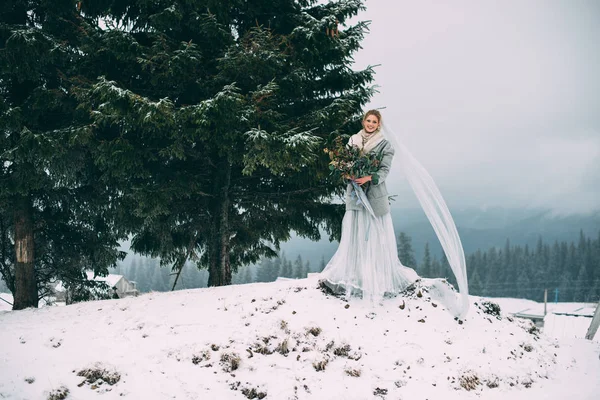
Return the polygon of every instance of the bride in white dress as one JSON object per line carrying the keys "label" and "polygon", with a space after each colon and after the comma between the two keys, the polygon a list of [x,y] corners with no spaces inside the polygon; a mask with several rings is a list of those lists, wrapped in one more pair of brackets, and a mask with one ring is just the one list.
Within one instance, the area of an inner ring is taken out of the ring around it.
{"label": "bride in white dress", "polygon": [[321,274],[320,282],[335,293],[345,295],[348,299],[352,294],[376,302],[386,296],[400,293],[419,278],[414,270],[404,266],[398,258],[396,238],[391,217],[386,181],[395,154],[400,157],[400,164],[440,241],[459,284],[460,296],[443,280],[426,280],[430,294],[445,305],[455,315],[463,318],[468,309],[468,292],[464,254],[454,223],[437,187],[425,169],[416,161],[397,136],[382,128],[382,117],[378,110],[370,110],[364,116],[362,130],[350,138],[348,145],[358,147],[363,154],[373,152],[383,155],[378,172],[378,182],[372,182],[372,175],[353,179],[356,186],[366,187],[365,192],[353,190],[353,185],[349,182],[346,193],[346,210],[342,223],[342,231],[339,247]]}
{"label": "bride in white dress", "polygon": [[377,301],[385,295],[399,293],[416,280],[418,276],[415,271],[402,265],[398,257],[396,239],[390,211],[386,181],[394,155],[394,150],[391,145],[383,136],[380,130],[381,124],[381,114],[376,110],[370,110],[364,116],[362,130],[350,138],[348,145],[358,147],[362,153],[374,153],[383,155],[378,172],[378,183],[374,186],[371,175],[355,179],[356,185],[370,185],[366,190],[366,196],[374,213],[369,212],[359,201],[352,185],[349,182],[346,193],[346,212],[343,218],[341,240],[338,249],[322,273],[326,285],[336,293],[343,293],[348,297],[354,294]]}

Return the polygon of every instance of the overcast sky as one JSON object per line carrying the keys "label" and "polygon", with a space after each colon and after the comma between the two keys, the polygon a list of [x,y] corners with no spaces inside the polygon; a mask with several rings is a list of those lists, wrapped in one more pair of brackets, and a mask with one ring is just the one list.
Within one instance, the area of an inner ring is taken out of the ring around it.
{"label": "overcast sky", "polygon": [[[450,207],[479,206],[544,206],[567,212],[600,209],[600,1],[564,0],[444,1],[366,0],[368,10],[359,16],[361,20],[371,20],[370,32],[356,58],[356,68],[380,64],[376,69],[376,82],[380,91],[371,102],[370,107],[387,107],[383,112],[384,121],[394,129],[402,131],[407,145],[436,180]],[[397,174],[389,180],[393,192],[400,193],[407,185]],[[400,205],[413,205],[411,197],[411,201],[400,199]]]}

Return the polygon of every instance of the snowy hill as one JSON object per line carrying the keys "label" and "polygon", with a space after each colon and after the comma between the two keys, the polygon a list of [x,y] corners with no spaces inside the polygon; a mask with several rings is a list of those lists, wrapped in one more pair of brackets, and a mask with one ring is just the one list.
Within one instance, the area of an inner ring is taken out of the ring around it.
{"label": "snowy hill", "polygon": [[466,319],[461,324],[429,297],[425,290],[415,291],[372,305],[356,298],[348,302],[323,293],[318,287],[315,275],[307,279],[162,293],[153,293],[134,298],[84,303],[63,307],[48,307],[17,312],[0,311],[0,399],[238,399],[255,398],[278,399],[402,399],[406,400],[467,399],[596,399],[600,390],[600,343],[581,340],[557,341],[540,334],[530,323],[504,315],[498,317],[476,297]]}

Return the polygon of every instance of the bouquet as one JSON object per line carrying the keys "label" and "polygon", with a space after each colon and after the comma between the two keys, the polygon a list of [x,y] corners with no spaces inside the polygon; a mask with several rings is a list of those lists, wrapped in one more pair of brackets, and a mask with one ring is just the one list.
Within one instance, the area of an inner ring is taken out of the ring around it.
{"label": "bouquet", "polygon": [[378,184],[379,179],[378,172],[383,156],[381,152],[376,154],[372,153],[362,154],[359,148],[355,146],[351,146],[344,144],[342,137],[336,137],[333,149],[324,148],[324,152],[328,154],[330,159],[329,168],[333,177],[337,179],[354,181],[354,179],[366,176],[371,175],[373,184]]}

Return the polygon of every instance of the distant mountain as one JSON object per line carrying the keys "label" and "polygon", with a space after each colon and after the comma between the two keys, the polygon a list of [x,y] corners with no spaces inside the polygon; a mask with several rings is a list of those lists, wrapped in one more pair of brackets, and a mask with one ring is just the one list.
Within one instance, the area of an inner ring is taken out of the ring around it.
{"label": "distant mountain", "polygon": [[[508,239],[512,245],[525,245],[534,246],[540,237],[547,243],[552,243],[556,241],[577,241],[581,230],[588,236],[597,237],[600,231],[600,212],[586,214],[558,215],[549,210],[533,209],[516,209],[494,208],[483,209],[472,208],[454,211],[453,216],[466,254],[480,249],[485,250],[493,246],[502,247]],[[436,238],[435,234],[422,210],[412,209],[406,210],[394,210],[393,215],[395,228],[397,232],[403,231],[413,238],[413,246],[417,255],[417,259],[420,259],[425,243],[429,242],[433,253],[441,257],[441,246]]]}
{"label": "distant mountain", "polygon": [[[523,245],[535,246],[540,236],[546,244],[556,241],[577,241],[581,230],[587,236],[597,238],[600,233],[600,211],[587,214],[578,214],[562,215],[546,209],[508,208],[493,207],[495,208],[467,208],[452,211],[466,255],[479,249],[486,250],[493,246],[502,247],[509,238],[511,245]],[[392,216],[396,233],[405,232],[411,237],[417,260],[421,259],[425,243],[429,242],[432,253],[439,258],[442,254],[441,247],[429,222],[421,209],[392,209]],[[282,249],[288,258],[294,259],[298,254],[310,262],[312,269],[316,269],[322,257],[328,261],[337,248],[337,242],[330,242],[324,233],[323,240],[316,242],[294,236],[289,242],[282,244]]]}

